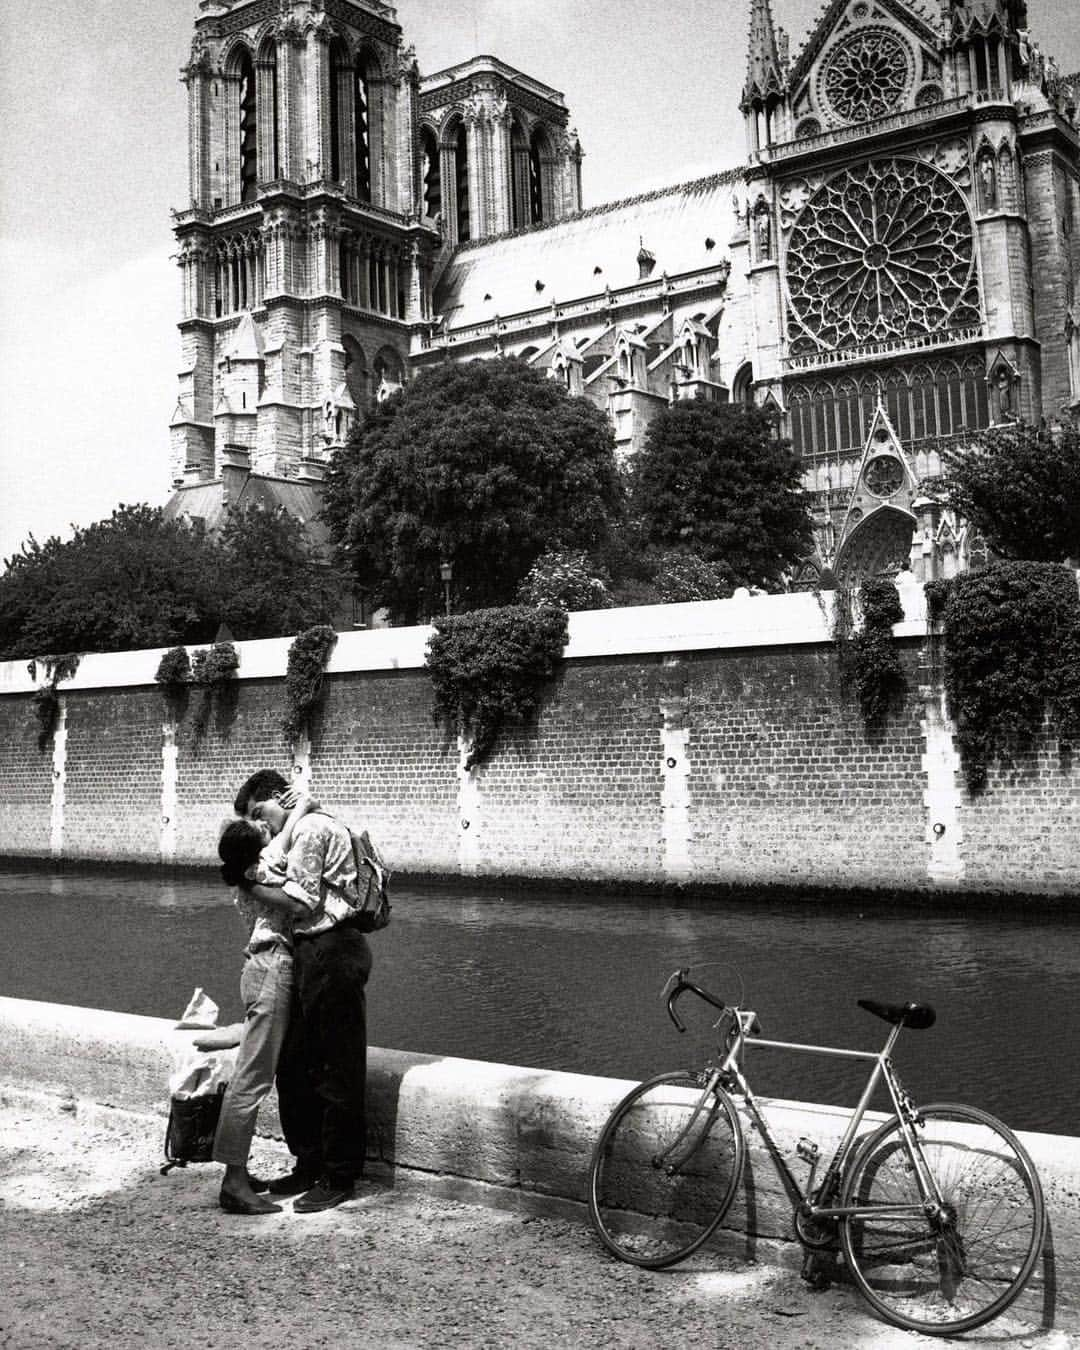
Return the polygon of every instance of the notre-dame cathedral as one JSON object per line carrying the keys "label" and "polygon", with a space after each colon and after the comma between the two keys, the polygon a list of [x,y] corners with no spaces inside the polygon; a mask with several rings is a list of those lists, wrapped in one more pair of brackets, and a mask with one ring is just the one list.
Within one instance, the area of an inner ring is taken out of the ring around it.
{"label": "notre-dame cathedral", "polygon": [[944,452],[1003,422],[1057,418],[1080,407],[1080,207],[1079,76],[1064,76],[1029,37],[1026,0],[943,0],[935,17],[906,0],[831,0],[796,55],[764,0],[749,0],[749,53],[744,91],[745,149],[718,148],[715,174],[583,210],[581,147],[561,93],[487,55],[425,76],[384,0],[201,0],[188,64],[190,204],[174,218],[183,288],[181,389],[172,425],[174,511],[209,517],[231,500],[276,501],[311,519],[327,461],[362,409],[431,363],[515,353],[608,411],[621,454],[634,454],[653,415],[675,398],[747,401],[771,410],[802,458],[818,543],[799,584],[828,572],[843,582],[908,564],[923,578],[962,568],[975,543],[932,495]]}

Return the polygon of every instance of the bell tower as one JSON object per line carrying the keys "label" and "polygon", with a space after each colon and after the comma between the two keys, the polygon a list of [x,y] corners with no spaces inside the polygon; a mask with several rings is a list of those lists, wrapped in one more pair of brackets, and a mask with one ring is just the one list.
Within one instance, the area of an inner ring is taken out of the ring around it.
{"label": "bell tower", "polygon": [[180,73],[189,97],[189,204],[173,215],[182,295],[180,392],[171,424],[173,481],[176,486],[220,478],[223,464],[245,464],[256,473],[277,478],[322,478],[322,466],[367,401],[405,381],[411,327],[430,316],[431,266],[440,238],[420,208],[416,134],[419,74],[390,4],[368,0],[199,0],[190,58]]}

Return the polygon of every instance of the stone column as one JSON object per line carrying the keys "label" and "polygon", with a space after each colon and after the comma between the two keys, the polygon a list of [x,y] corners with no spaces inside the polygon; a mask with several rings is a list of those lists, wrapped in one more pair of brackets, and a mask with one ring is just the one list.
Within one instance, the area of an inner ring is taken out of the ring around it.
{"label": "stone column", "polygon": [[486,234],[486,215],[483,184],[484,146],[483,126],[485,121],[481,109],[474,109],[466,117],[467,136],[469,207],[470,215],[470,234],[473,239],[483,238]]}
{"label": "stone column", "polygon": [[504,97],[495,107],[490,119],[491,191],[492,210],[490,223],[491,233],[503,233],[513,227],[512,192],[510,153],[510,112]]}
{"label": "stone column", "polygon": [[306,126],[306,144],[302,179],[306,181],[329,176],[331,163],[330,146],[329,85],[330,75],[329,48],[329,36],[325,28],[320,27],[310,30],[307,43]]}

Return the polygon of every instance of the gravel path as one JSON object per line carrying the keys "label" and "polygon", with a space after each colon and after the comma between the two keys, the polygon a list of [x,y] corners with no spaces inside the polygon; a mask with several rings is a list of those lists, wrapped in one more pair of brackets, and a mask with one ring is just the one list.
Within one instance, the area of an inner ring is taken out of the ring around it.
{"label": "gravel path", "polygon": [[[708,1257],[692,1270],[649,1274],[607,1259],[584,1224],[486,1208],[433,1196],[422,1188],[365,1184],[351,1204],[321,1215],[301,1216],[290,1211],[254,1220],[225,1215],[215,1204],[219,1169],[209,1164],[158,1176],[163,1122],[58,1099],[0,1092],[0,1347],[5,1350],[233,1347],[300,1350],[318,1346],[393,1347],[730,1347],[734,1350],[852,1350],[853,1346],[885,1350],[943,1343],[885,1327],[866,1313],[852,1289],[839,1287],[815,1295],[790,1271]],[[1010,1324],[963,1342],[1056,1350],[1080,1343],[1063,1332],[1042,1334]],[[287,1161],[281,1145],[258,1140],[252,1169],[274,1175]]]}

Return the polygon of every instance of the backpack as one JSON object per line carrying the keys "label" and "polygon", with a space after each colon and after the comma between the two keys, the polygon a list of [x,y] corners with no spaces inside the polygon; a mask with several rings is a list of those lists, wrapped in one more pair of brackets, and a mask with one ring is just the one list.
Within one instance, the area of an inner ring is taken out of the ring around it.
{"label": "backpack", "polygon": [[389,882],[391,874],[366,830],[358,834],[350,829],[349,833],[356,863],[358,895],[356,925],[364,932],[374,932],[385,928],[390,923],[391,907],[389,896]]}
{"label": "backpack", "polygon": [[166,1163],[160,1169],[160,1174],[165,1175],[174,1167],[186,1167],[189,1162],[196,1163],[212,1161],[213,1143],[227,1084],[221,1082],[213,1092],[194,1096],[171,1095],[169,1117],[165,1135],[164,1152]]}

